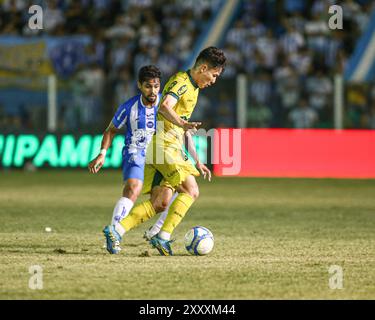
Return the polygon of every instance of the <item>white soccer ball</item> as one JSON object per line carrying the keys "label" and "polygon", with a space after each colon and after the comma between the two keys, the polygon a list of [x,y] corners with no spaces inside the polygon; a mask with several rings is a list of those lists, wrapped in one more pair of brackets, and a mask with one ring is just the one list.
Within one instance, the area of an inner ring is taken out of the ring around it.
{"label": "white soccer ball", "polygon": [[184,240],[186,249],[190,254],[195,255],[205,255],[211,252],[214,246],[214,238],[212,232],[206,228],[201,226],[196,226],[188,231],[185,236]]}

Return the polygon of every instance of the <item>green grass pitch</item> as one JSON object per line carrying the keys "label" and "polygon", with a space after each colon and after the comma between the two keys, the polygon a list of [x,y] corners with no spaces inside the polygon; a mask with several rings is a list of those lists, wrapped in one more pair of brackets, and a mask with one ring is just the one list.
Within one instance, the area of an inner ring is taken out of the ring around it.
{"label": "green grass pitch", "polygon": [[[163,258],[142,239],[143,232],[152,224],[152,220],[131,231],[124,237],[122,254],[110,255],[103,249],[104,239],[101,231],[111,218],[113,207],[121,192],[121,175],[119,171],[104,170],[95,176],[83,171],[46,171],[34,173],[0,171],[0,299],[375,299],[375,180],[291,179],[214,178],[211,184],[200,178],[200,197],[173,234],[177,241],[172,245],[176,256]],[[202,225],[211,229],[215,237],[215,246],[211,255],[200,257],[190,256],[183,248],[183,235],[194,225]],[[29,289],[29,268],[32,264],[43,267],[43,290]],[[343,271],[343,289],[330,289],[329,278],[338,274],[331,274],[327,271],[331,265],[339,265]],[[46,232],[45,227],[51,227],[53,232]]]}

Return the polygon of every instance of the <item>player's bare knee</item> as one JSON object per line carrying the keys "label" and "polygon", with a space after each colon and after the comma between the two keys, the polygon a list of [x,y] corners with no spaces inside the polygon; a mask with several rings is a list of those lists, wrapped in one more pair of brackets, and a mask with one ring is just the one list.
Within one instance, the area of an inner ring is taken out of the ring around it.
{"label": "player's bare knee", "polygon": [[194,202],[199,196],[199,188],[197,187],[193,187],[195,188],[192,188],[188,190],[188,194],[194,199]]}
{"label": "player's bare knee", "polygon": [[168,207],[169,201],[164,199],[161,201],[160,208],[163,210],[161,211],[165,211]]}
{"label": "player's bare knee", "polygon": [[142,188],[142,187],[136,184],[125,185],[123,192],[123,196],[128,198],[132,200],[134,203],[136,199],[137,199],[141,192]]}
{"label": "player's bare knee", "polygon": [[190,195],[194,200],[195,201],[199,196],[199,189],[197,185],[196,186],[192,186],[187,188],[182,186],[181,186],[176,190],[180,193],[185,193]]}
{"label": "player's bare knee", "polygon": [[199,196],[199,191],[200,190],[196,189],[193,194],[192,196],[194,199],[195,201]]}
{"label": "player's bare knee", "polygon": [[166,210],[167,206],[164,206],[160,203],[154,206],[154,208],[156,213],[160,213]]}
{"label": "player's bare knee", "polygon": [[156,213],[158,213],[162,212],[166,210],[168,204],[166,205],[164,205],[164,202],[159,200],[160,199],[156,199],[153,201],[151,201],[152,205],[154,208]]}
{"label": "player's bare knee", "polygon": [[154,187],[151,196],[151,202],[156,212],[159,213],[165,211],[168,207],[171,198],[173,193],[171,189],[163,187]]}

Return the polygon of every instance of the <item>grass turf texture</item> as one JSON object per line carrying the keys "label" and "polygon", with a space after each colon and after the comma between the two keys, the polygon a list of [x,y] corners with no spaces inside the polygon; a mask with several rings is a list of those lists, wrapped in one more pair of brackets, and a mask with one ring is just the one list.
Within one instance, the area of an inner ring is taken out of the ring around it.
{"label": "grass turf texture", "polygon": [[[116,256],[110,255],[103,249],[104,239],[101,230],[110,220],[113,208],[121,192],[121,176],[119,172],[105,170],[96,176],[85,172],[58,171],[30,173],[16,172],[0,172],[0,299],[360,299],[375,299],[375,260],[374,256],[375,234],[375,180],[339,180],[215,178],[209,183],[199,179],[201,195],[173,235],[178,239],[173,245],[175,257],[162,257],[142,239],[143,232],[151,225],[150,221],[133,230],[124,237],[122,254]],[[194,225],[202,225],[209,228],[215,236],[215,249],[210,255],[201,257],[189,256],[183,245],[183,235]],[[332,265],[342,266],[344,274],[343,290],[331,290],[328,285],[330,275],[327,269]],[[43,269],[43,290],[31,290],[28,286],[30,265],[40,265]],[[51,227],[53,232],[47,233],[44,227]]]}

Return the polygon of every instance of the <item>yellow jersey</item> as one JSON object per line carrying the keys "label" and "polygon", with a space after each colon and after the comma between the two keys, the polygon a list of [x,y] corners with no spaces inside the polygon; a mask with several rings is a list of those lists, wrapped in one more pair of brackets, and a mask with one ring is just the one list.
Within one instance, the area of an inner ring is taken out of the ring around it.
{"label": "yellow jersey", "polygon": [[[183,72],[179,72],[170,78],[164,87],[160,101],[162,101],[165,96],[169,94],[176,98],[178,100],[173,109],[181,118],[187,121],[189,120],[197,102],[199,91],[199,89],[197,85],[190,75],[190,70]],[[175,125],[166,119],[158,112],[157,119],[158,122],[157,127],[157,133],[159,141],[166,145],[177,144],[177,146],[181,147],[183,140],[184,130],[180,127]]]}

